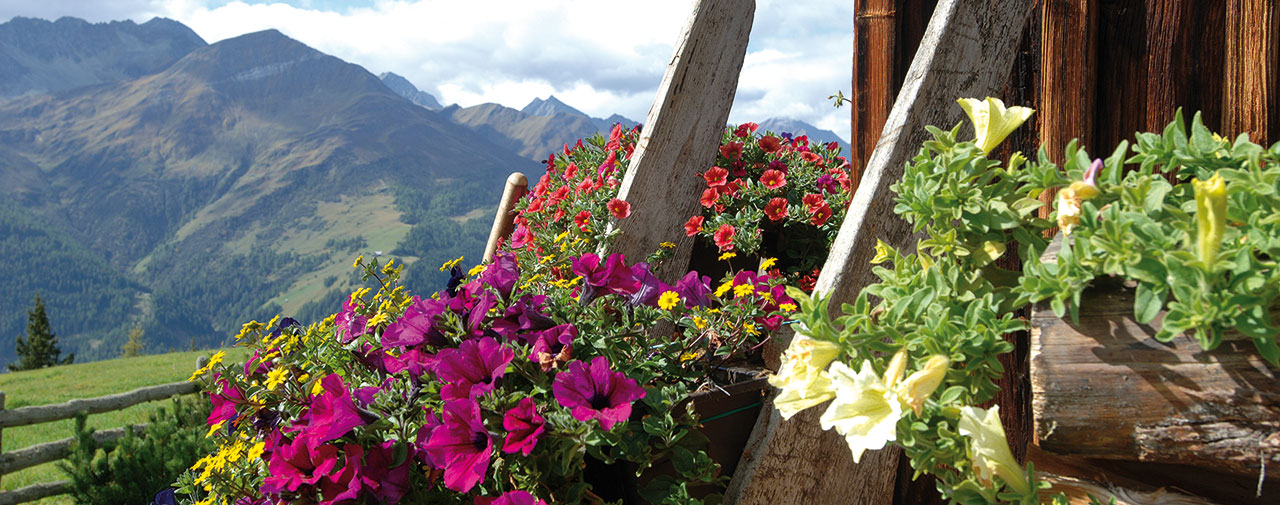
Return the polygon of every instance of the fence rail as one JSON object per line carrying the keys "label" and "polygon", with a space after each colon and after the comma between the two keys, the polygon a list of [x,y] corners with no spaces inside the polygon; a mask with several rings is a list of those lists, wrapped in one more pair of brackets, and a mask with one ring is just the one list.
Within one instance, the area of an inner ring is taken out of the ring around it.
{"label": "fence rail", "polygon": [[[59,404],[25,407],[9,410],[4,409],[5,395],[0,391],[0,428],[40,424],[70,418],[82,413],[88,415],[120,410],[139,404],[177,396],[198,393],[200,385],[189,382],[178,382],[140,388],[127,392],[86,399],[77,399]],[[70,455],[74,437],[42,443],[18,450],[0,454],[0,476],[45,463],[63,459]],[[70,492],[70,481],[63,480],[33,484],[10,491],[0,491],[0,505],[11,505],[33,501]],[[100,443],[115,441],[123,436],[128,428],[140,434],[147,425],[143,424],[97,431],[92,436]]]}

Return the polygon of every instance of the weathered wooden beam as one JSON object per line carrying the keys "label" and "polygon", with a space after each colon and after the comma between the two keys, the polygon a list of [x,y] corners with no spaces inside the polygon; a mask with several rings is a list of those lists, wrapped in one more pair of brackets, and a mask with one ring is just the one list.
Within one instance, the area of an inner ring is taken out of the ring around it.
{"label": "weathered wooden beam", "polygon": [[[894,215],[891,185],[901,177],[904,164],[916,154],[927,135],[925,125],[949,127],[960,122],[964,116],[955,99],[998,95],[1006,81],[1030,11],[1026,0],[943,0],[938,4],[842,226],[816,285],[816,292],[831,294],[833,307],[852,301],[863,288],[875,281],[869,264],[877,238],[904,250],[914,250],[914,238],[907,223]],[[752,440],[725,495],[729,504],[818,503],[886,504],[892,503],[899,451],[892,449],[864,453],[862,464],[854,464],[844,441],[838,434],[822,432],[818,423],[821,407],[805,411],[784,423],[775,409],[760,417]]]}
{"label": "weathered wooden beam", "polygon": [[512,233],[514,226],[514,215],[513,211],[517,202],[527,191],[528,181],[526,176],[520,172],[513,172],[507,179],[501,199],[498,205],[491,231],[487,241],[483,257],[483,262],[490,262],[497,250],[499,242],[506,238]]}
{"label": "weathered wooden beam", "polygon": [[850,151],[848,157],[851,166],[850,179],[853,188],[857,188],[889,114],[895,94],[895,70],[898,26],[895,0],[867,0],[855,3],[852,80],[852,89],[850,95],[852,123]]}
{"label": "weathered wooden beam", "polygon": [[1215,505],[1227,502],[1216,502],[1187,492],[1166,487],[1154,486],[1120,473],[1105,471],[1089,460],[1081,458],[1053,455],[1032,446],[1028,448],[1027,459],[1034,463],[1037,477],[1051,484],[1050,488],[1040,490],[1039,494],[1041,503],[1050,503],[1055,494],[1064,493],[1070,505],[1091,505],[1091,498],[1095,498],[1106,504],[1113,497],[1117,502],[1132,505]]}
{"label": "weathered wooden beam", "polygon": [[1226,9],[1225,52],[1224,62],[1225,78],[1223,98],[1223,132],[1232,137],[1240,133],[1248,133],[1254,142],[1265,145],[1280,139],[1270,138],[1277,126],[1271,123],[1280,122],[1275,116],[1280,108],[1280,92],[1277,74],[1280,70],[1275,56],[1280,53],[1280,28],[1277,21],[1280,11],[1275,0],[1230,0]]}
{"label": "weathered wooden beam", "polygon": [[29,502],[52,496],[68,493],[70,489],[70,481],[65,480],[61,481],[40,483],[30,485],[11,491],[0,491],[0,505],[12,505]]}
{"label": "weathered wooden beam", "polygon": [[[1095,109],[1096,64],[1098,13],[1097,0],[1044,0],[1042,5],[1041,56],[1040,78],[1037,101],[1037,111],[1040,139],[1052,159],[1059,163],[1063,162],[1060,151],[1071,139],[1077,139],[1092,151],[1101,153],[1100,149],[1093,145],[1093,114],[1087,112]],[[1041,218],[1047,218],[1052,211],[1056,190],[1049,190],[1040,195],[1040,200],[1047,204],[1039,210]]]}
{"label": "weathered wooden beam", "polygon": [[660,85],[656,99],[649,111],[628,171],[620,185],[618,197],[632,205],[632,215],[610,226],[622,232],[615,238],[610,252],[623,254],[631,261],[638,261],[657,250],[663,241],[677,244],[673,257],[657,269],[656,275],[670,282],[686,270],[694,239],[685,235],[683,225],[691,216],[700,213],[698,197],[705,183],[694,174],[714,166],[720,140],[736,90],[754,16],[755,0],[698,0],[695,6]]}
{"label": "weathered wooden beam", "polygon": [[[1045,303],[1032,309],[1031,375],[1035,429],[1038,446],[1050,452],[1087,457],[1194,465],[1244,475],[1280,477],[1280,380],[1246,337],[1229,333],[1217,349],[1207,352],[1185,334],[1165,344],[1153,339],[1164,314],[1146,326],[1133,319],[1134,292],[1113,279],[1098,279],[1082,294],[1078,322],[1057,318]],[[1051,247],[1041,261],[1056,261],[1056,250]]]}
{"label": "weathered wooden beam", "polygon": [[[0,475],[12,473],[33,466],[63,459],[70,455],[74,437],[69,437],[64,439],[37,444],[21,449],[0,454]],[[100,444],[116,440],[124,436],[126,427],[95,431],[92,436]],[[135,433],[139,435],[145,433],[146,424],[131,425]]]}
{"label": "weathered wooden beam", "polygon": [[94,414],[123,409],[136,404],[168,398],[173,396],[196,393],[201,388],[198,384],[190,382],[178,382],[168,384],[139,388],[128,392],[87,399],[76,399],[60,404],[25,407],[11,410],[0,411],[0,427],[11,427],[42,423],[73,417],[78,413]]}

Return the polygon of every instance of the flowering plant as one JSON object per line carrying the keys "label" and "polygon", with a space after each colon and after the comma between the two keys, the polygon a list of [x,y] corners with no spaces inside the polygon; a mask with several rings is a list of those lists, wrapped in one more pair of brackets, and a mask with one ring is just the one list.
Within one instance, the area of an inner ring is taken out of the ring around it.
{"label": "flowering plant", "polygon": [[805,136],[794,136],[788,133],[760,132],[757,123],[744,123],[724,131],[716,164],[699,174],[707,184],[700,198],[703,212],[689,218],[685,226],[686,234],[711,240],[720,252],[733,251],[746,255],[755,254],[763,250],[777,257],[779,273],[809,292],[852,198],[852,188],[849,163],[840,155],[838,143],[813,143]]}
{"label": "flowering plant", "polygon": [[639,133],[615,128],[608,139],[596,136],[547,159],[547,173],[518,206],[517,229],[492,262],[463,271],[460,258],[440,267],[452,274],[446,288],[428,296],[414,296],[398,281],[402,265],[358,258],[355,265],[372,286],[353,293],[338,314],[307,327],[287,318],[246,324],[236,341],[252,349],[252,358],[242,365],[223,364],[219,354],[192,377],[204,384],[215,407],[207,422],[220,450],[200,461],[181,481],[182,491],[203,504],[332,503],[601,503],[625,498],[585,479],[584,468],[626,463],[636,472],[669,460],[674,474],[640,479],[638,494],[651,503],[714,503],[719,497],[704,487],[725,482],[707,451],[692,398],[728,366],[741,361],[778,329],[796,307],[778,275],[731,269],[719,284],[693,270],[669,285],[656,277],[649,263],[665,260],[667,247],[642,260],[595,253],[608,243],[607,219],[627,219],[630,206],[615,197],[618,183]]}
{"label": "flowering plant", "polygon": [[[880,282],[866,288],[834,318],[828,314],[827,300],[791,292],[800,303],[797,333],[770,382],[781,389],[775,405],[784,417],[829,402],[818,422],[844,436],[856,462],[864,452],[893,443],[902,447],[916,471],[937,476],[939,492],[958,503],[1039,503],[1038,490],[1049,486],[1037,479],[1032,464],[1020,465],[1008,445],[997,407],[979,408],[994,399],[1003,370],[997,356],[1013,350],[1005,335],[1029,329],[1014,310],[1048,299],[1059,316],[1078,307],[1081,290],[1097,275],[1122,275],[1138,283],[1135,318],[1149,322],[1173,295],[1159,340],[1192,330],[1206,349],[1214,348],[1225,327],[1234,326],[1253,339],[1263,357],[1277,365],[1276,334],[1267,310],[1280,293],[1280,274],[1274,266],[1280,250],[1280,232],[1275,217],[1280,209],[1280,143],[1265,151],[1242,136],[1232,144],[1210,133],[1196,117],[1188,138],[1180,115],[1162,134],[1141,134],[1130,158],[1129,144],[1123,142],[1107,160],[1093,160],[1073,142],[1065,148],[1065,168],[1052,164],[1043,148],[1035,162],[1015,153],[1004,167],[986,154],[1032,113],[990,98],[961,101],[978,134],[973,142],[957,140],[960,125],[949,131],[928,127],[932,135],[892,189],[897,193],[895,211],[924,236],[909,255],[879,242],[872,262]],[[1060,186],[1056,222],[1067,235],[1056,265],[1038,261],[1050,243],[1043,236],[1056,223],[1038,216],[1040,193]],[[994,262],[1012,247],[1023,263],[1023,272],[1000,269]],[[1153,171],[1158,166],[1195,181],[1174,185]],[[1122,174],[1126,162],[1139,168]],[[1060,493],[1053,502],[1066,503]]]}

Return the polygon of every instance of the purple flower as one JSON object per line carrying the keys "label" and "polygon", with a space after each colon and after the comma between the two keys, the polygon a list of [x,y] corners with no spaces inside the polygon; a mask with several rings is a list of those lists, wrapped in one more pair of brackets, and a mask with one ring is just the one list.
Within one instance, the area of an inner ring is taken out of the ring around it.
{"label": "purple flower", "polygon": [[581,304],[586,305],[593,299],[597,297],[616,293],[627,295],[634,293],[639,286],[639,281],[635,276],[633,270],[625,265],[625,257],[620,254],[612,254],[601,266],[601,259],[593,253],[587,253],[572,259],[572,269],[574,273],[583,277],[584,284],[580,300]]}
{"label": "purple flower", "polygon": [[815,183],[816,187],[820,190],[827,193],[835,193],[839,191],[839,185],[832,176],[828,174],[821,175]]}
{"label": "purple flower", "polygon": [[494,331],[500,335],[505,342],[517,341],[528,343],[527,334],[556,326],[555,322],[544,314],[546,295],[530,295],[526,294],[506,309],[503,318],[493,320],[491,324]]}
{"label": "purple flower", "polygon": [[338,338],[341,343],[345,344],[366,333],[367,317],[354,313],[357,306],[350,297],[343,305],[343,311],[337,314],[335,318],[335,324]]}
{"label": "purple flower", "polygon": [[266,493],[279,494],[285,491],[296,492],[301,485],[313,485],[324,476],[328,475],[337,462],[337,448],[330,445],[322,445],[318,447],[309,447],[305,440],[299,436],[289,444],[275,447],[268,463],[268,474],[260,489]]}
{"label": "purple flower", "polygon": [[445,341],[444,336],[434,328],[434,319],[446,310],[446,305],[438,301],[430,299],[424,300],[419,297],[415,296],[403,315],[394,322],[387,326],[382,336],[382,343],[385,348],[414,346],[426,342],[431,345],[441,346]]}
{"label": "purple flower", "polygon": [[707,276],[699,276],[698,272],[694,271],[690,271],[680,280],[676,284],[674,290],[684,299],[686,307],[691,308],[697,306],[706,307],[710,307],[711,303],[709,296],[713,292],[710,286],[711,277]]}
{"label": "purple flower", "polygon": [[417,432],[415,446],[417,459],[432,468],[441,468],[445,465],[443,461],[437,461],[431,457],[427,449],[427,443],[436,428],[440,426],[441,422],[433,410],[427,409],[425,415],[424,423]]}
{"label": "purple flower", "polygon": [[343,381],[342,377],[336,374],[330,374],[321,380],[323,394],[313,397],[310,411],[299,420],[304,425],[298,439],[305,439],[310,447],[316,447],[323,443],[343,436],[354,428],[365,424],[354,403],[351,395]]}
{"label": "purple flower", "polygon": [[449,383],[442,389],[442,398],[447,399],[464,398],[492,391],[495,387],[495,381],[503,376],[506,367],[514,357],[514,351],[501,345],[491,337],[484,337],[480,339],[465,341],[457,349],[445,349],[438,352],[437,375],[443,381]]}
{"label": "purple flower", "polygon": [[567,324],[554,327],[537,333],[532,344],[529,359],[540,364],[543,371],[549,371],[557,366],[568,362],[572,356],[572,343],[576,338],[578,334],[576,327],[572,325]]}
{"label": "purple flower", "polygon": [[376,499],[376,503],[381,503],[390,505],[398,502],[408,490],[410,464],[403,462],[399,465],[392,467],[394,463],[394,448],[396,441],[389,440],[370,449],[366,456],[366,463],[361,478],[363,486],[371,492]]}
{"label": "purple flower", "polygon": [[415,381],[428,371],[434,370],[438,361],[438,357],[419,348],[412,348],[397,357],[383,352],[382,360],[385,371],[389,374],[394,374],[408,369],[410,378]]}
{"label": "purple flower", "polygon": [[527,491],[519,490],[513,490],[505,493],[497,497],[476,497],[474,500],[474,505],[548,505],[545,501],[537,499]]}
{"label": "purple flower", "polygon": [[507,411],[504,416],[503,426],[508,432],[503,443],[502,452],[513,453],[519,452],[525,456],[529,456],[536,445],[539,437],[543,432],[545,421],[537,412],[536,404],[530,396],[521,399],[517,406]]}
{"label": "purple flower", "polygon": [[443,462],[444,470],[444,481],[447,488],[462,493],[467,492],[485,477],[489,464],[493,444],[481,421],[479,406],[473,399],[458,399],[445,402],[443,410],[443,421],[440,426],[434,429],[426,445],[429,456],[434,462]]}
{"label": "purple flower", "polygon": [[510,296],[519,277],[519,271],[514,254],[507,252],[497,252],[493,261],[478,278],[481,282],[495,288],[505,300]]}
{"label": "purple flower", "polygon": [[632,268],[632,273],[639,282],[635,292],[628,297],[628,301],[634,306],[644,305],[655,306],[658,298],[662,293],[671,290],[671,287],[665,284],[652,273],[648,264],[644,262],[638,262]]}
{"label": "purple flower", "polygon": [[553,385],[553,395],[562,406],[571,409],[574,419],[585,422],[595,418],[605,430],[611,429],[616,423],[626,421],[630,416],[633,402],[644,397],[645,392],[636,381],[627,377],[623,373],[613,371],[607,358],[601,356],[593,359],[589,367],[580,360],[568,364],[568,370],[557,375]]}
{"label": "purple flower", "polygon": [[489,310],[495,307],[497,303],[497,299],[491,291],[487,290],[482,290],[475,303],[470,309],[470,312],[467,318],[467,329],[471,335],[476,336],[482,334],[486,317],[487,318]]}
{"label": "purple flower", "polygon": [[236,406],[245,402],[243,394],[225,379],[218,380],[218,392],[210,392],[210,400],[213,405],[213,409],[207,419],[207,425],[211,426],[222,421],[230,422],[238,418],[238,414],[236,410]]}
{"label": "purple flower", "polygon": [[466,278],[466,276],[460,266],[455,265],[450,270],[450,277],[446,285],[446,292],[450,295],[456,295],[458,288]]}

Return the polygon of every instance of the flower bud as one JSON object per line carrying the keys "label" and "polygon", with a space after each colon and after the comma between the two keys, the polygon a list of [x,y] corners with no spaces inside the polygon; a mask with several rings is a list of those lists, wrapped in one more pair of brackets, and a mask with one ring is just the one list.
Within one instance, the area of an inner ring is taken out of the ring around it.
{"label": "flower bud", "polygon": [[979,479],[990,485],[993,474],[1000,477],[1005,483],[1019,493],[1024,495],[1030,491],[1030,485],[1022,468],[1013,456],[1007,442],[1005,433],[999,417],[999,406],[994,406],[989,410],[969,406],[961,407],[961,417],[958,428],[961,435],[969,437],[971,441],[969,455]]}
{"label": "flower bud", "polygon": [[1198,249],[1199,257],[1206,269],[1210,268],[1215,261],[1223,236],[1226,224],[1226,189],[1224,180],[1217,172],[1207,182],[1196,179],[1192,181],[1197,207],[1197,221]]}
{"label": "flower bud", "polygon": [[984,153],[988,153],[1034,113],[1033,109],[1017,106],[1006,108],[1002,101],[996,98],[988,97],[984,100],[970,98],[958,99],[959,103],[973,123],[976,135],[974,142]]}
{"label": "flower bud", "polygon": [[907,349],[904,347],[897,352],[890,361],[884,373],[882,381],[887,388],[892,388],[903,377],[907,363],[908,357]]}
{"label": "flower bud", "polygon": [[924,403],[940,385],[949,368],[949,358],[943,355],[934,355],[927,360],[923,368],[911,374],[901,385],[899,390],[904,402],[911,407],[915,414],[919,417]]}

